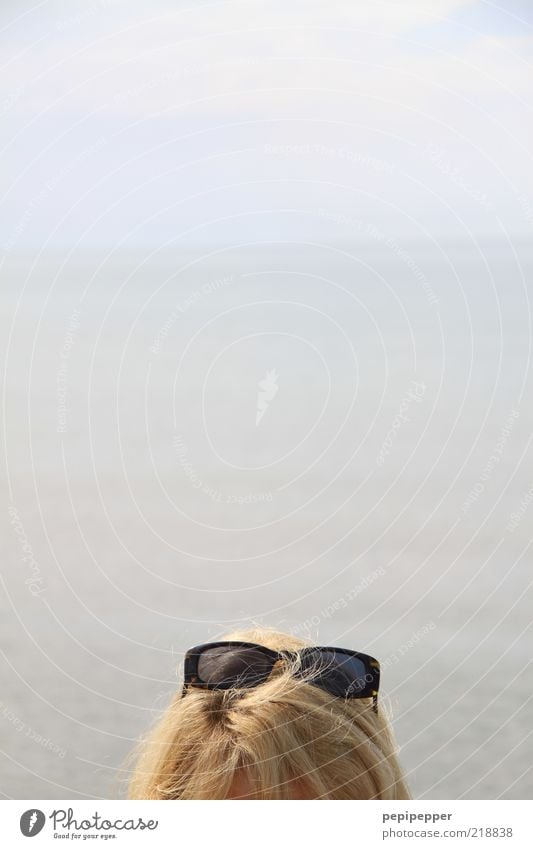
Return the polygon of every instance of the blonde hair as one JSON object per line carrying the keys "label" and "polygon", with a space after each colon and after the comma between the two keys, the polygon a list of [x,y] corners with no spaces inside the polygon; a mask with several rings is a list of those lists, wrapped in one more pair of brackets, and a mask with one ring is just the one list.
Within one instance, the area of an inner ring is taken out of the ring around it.
{"label": "blonde hair", "polygon": [[[218,799],[235,798],[234,786],[244,778],[249,789],[248,797],[264,799],[315,798],[340,799],[409,799],[410,795],[397,759],[393,735],[381,703],[378,714],[373,711],[370,700],[333,697],[315,685],[293,678],[289,664],[278,664],[267,681],[254,689],[212,691],[190,688],[184,698],[178,693],[157,725],[142,744],[129,787],[129,799]],[[281,633],[261,629],[234,633],[226,638],[258,643],[275,650],[296,650],[306,645],[303,641]]]}

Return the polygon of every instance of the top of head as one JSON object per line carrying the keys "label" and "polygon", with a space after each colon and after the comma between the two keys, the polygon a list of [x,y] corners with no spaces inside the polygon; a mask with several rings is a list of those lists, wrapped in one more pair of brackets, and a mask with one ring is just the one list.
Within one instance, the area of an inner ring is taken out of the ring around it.
{"label": "top of head", "polygon": [[[266,682],[254,688],[237,690],[206,690],[191,688],[185,698],[176,697],[144,746],[129,789],[131,798],[233,798],[243,796],[266,799],[287,798],[410,798],[397,759],[389,724],[383,713],[374,714],[369,700],[335,698],[323,690],[291,676],[290,664],[279,664]],[[228,634],[225,639],[256,643],[277,651],[296,651],[308,644],[296,637],[271,630],[255,629]]]}

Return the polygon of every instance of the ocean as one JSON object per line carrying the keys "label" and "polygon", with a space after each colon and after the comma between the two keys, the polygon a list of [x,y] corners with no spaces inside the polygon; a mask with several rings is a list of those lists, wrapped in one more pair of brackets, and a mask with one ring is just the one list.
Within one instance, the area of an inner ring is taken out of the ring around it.
{"label": "ocean", "polygon": [[253,623],[281,629],[318,643],[351,647],[374,655],[383,663],[382,708],[389,710],[413,796],[426,799],[531,798],[533,465],[532,436],[531,308],[533,252],[529,245],[508,242],[401,244],[377,232],[365,243],[334,247],[315,243],[204,247],[130,253],[101,249],[7,256],[4,266],[1,331],[4,368],[4,466],[0,641],[0,790],[5,798],[115,798],[125,795],[129,753],[178,688],[180,664],[186,648]]}

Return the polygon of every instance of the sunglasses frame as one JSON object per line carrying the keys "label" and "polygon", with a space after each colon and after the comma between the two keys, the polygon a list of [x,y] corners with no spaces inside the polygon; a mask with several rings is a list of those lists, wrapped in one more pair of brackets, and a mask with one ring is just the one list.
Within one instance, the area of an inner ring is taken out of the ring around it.
{"label": "sunglasses frame", "polygon": [[[251,649],[257,650],[271,660],[272,664],[266,675],[253,686],[258,686],[268,680],[276,662],[287,659],[292,660],[310,653],[321,652],[340,653],[360,660],[365,666],[366,687],[358,693],[347,693],[344,698],[372,698],[374,709],[377,713],[377,698],[380,680],[380,664],[376,659],[369,655],[349,649],[325,646],[307,646],[295,651],[290,650],[278,652],[260,644],[240,641],[218,641],[198,645],[190,649],[185,653],[184,662],[184,682],[182,696],[186,693],[188,686],[210,690],[229,690],[234,688],[231,683],[212,684],[201,681],[198,676],[198,666],[201,655],[208,649],[221,647]],[[328,691],[320,683],[310,680],[309,683]]]}

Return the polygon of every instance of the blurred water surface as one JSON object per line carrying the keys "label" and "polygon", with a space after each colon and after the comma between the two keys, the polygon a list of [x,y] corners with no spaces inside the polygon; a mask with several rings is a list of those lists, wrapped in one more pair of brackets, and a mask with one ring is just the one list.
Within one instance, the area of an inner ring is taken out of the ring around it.
{"label": "blurred water surface", "polygon": [[532,790],[530,766],[532,466],[531,292],[532,252],[527,245],[420,244],[332,247],[274,244],[239,248],[139,255],[11,257],[5,269],[1,331],[4,358],[6,477],[2,569],[0,736],[3,753],[0,788],[8,798],[110,797],[124,793],[126,755],[174,692],[185,648],[250,621],[281,628],[315,641],[354,647],[382,658],[383,687],[414,796],[429,798],[528,798]]}

